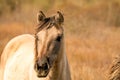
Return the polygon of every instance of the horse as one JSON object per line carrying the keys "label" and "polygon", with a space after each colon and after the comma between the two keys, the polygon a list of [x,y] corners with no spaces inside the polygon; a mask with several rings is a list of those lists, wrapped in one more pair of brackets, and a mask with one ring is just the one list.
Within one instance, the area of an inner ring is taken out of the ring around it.
{"label": "horse", "polygon": [[56,12],[58,13],[52,16],[48,17],[44,16],[46,15],[41,11],[39,11],[37,21],[38,19],[38,23],[35,34],[34,35],[30,34],[26,34],[20,35],[16,37],[9,41],[5,48],[4,48],[3,52],[1,56],[0,65],[0,80],[71,80],[71,76],[68,62],[67,57],[65,52],[64,39],[64,30],[63,28],[64,18],[61,12],[59,11]]}

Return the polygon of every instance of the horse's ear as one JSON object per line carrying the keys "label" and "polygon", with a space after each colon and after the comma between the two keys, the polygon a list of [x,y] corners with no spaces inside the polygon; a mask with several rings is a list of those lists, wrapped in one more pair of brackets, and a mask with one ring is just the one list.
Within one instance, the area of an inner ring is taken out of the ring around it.
{"label": "horse's ear", "polygon": [[55,16],[55,20],[60,24],[62,24],[64,22],[64,18],[62,13],[58,11],[57,10],[57,15]]}
{"label": "horse's ear", "polygon": [[37,20],[38,24],[40,21],[44,21],[45,17],[46,18],[45,14],[41,11],[39,11],[39,13],[37,15]]}

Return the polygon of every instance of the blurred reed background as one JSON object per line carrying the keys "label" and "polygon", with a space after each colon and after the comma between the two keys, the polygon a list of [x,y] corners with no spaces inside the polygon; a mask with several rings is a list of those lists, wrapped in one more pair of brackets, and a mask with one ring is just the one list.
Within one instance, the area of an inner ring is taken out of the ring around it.
{"label": "blurred reed background", "polygon": [[36,15],[39,10],[41,10],[49,16],[49,15],[54,14],[57,12],[55,11],[60,11],[64,14],[65,20],[64,24],[65,34],[66,47],[66,51],[68,58],[71,72],[72,80],[108,80],[109,68],[112,61],[114,57],[120,53],[120,14],[119,16],[120,10],[120,0],[0,0],[0,53],[1,55],[2,51],[9,40],[18,35],[27,33],[34,34],[37,23],[37,17]]}

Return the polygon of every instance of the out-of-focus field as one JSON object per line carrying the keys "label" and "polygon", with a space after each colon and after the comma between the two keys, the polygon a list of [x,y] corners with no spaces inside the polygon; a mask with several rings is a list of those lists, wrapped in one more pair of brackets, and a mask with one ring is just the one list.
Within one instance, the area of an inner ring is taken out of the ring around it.
{"label": "out-of-focus field", "polygon": [[[0,53],[1,55],[3,49],[9,40],[18,35],[23,34],[34,34],[35,32],[36,26],[37,24],[36,19],[36,15],[39,10],[43,10],[48,16],[52,14],[55,14],[57,10],[59,10],[64,13],[65,20],[64,24],[65,34],[65,39],[66,51],[69,62],[71,73],[72,80],[108,80],[109,69],[112,61],[116,55],[120,54],[120,14],[119,16],[120,10],[120,1],[118,0],[110,0],[112,1],[106,0],[107,1],[101,0],[43,0],[45,1],[38,0],[32,1],[34,0],[30,0],[31,2],[26,1],[23,5],[22,1],[17,3],[16,1],[15,4],[15,10],[11,11],[12,9],[10,10],[9,6],[3,9],[3,7],[0,7]],[[4,8],[6,4],[4,1]],[[14,0],[10,0],[13,1],[14,3]]]}

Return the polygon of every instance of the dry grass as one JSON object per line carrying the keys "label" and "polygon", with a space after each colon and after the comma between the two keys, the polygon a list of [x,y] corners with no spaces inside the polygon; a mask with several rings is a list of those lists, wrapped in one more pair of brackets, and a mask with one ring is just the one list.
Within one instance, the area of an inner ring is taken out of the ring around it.
{"label": "dry grass", "polygon": [[120,44],[119,39],[120,41],[119,32],[119,28],[118,30],[114,28],[108,28],[100,26],[97,26],[99,27],[95,30],[100,29],[97,32],[95,31],[95,33],[93,28],[93,33],[89,34],[88,37],[85,37],[85,35],[81,37],[81,36],[73,36],[68,35],[66,41],[67,52],[71,67],[72,79],[75,80],[108,80],[109,67],[114,56],[118,55],[120,51]]}
{"label": "dry grass", "polygon": [[114,59],[114,60],[110,69],[110,74],[109,79],[112,80],[119,80],[120,78],[120,55],[118,56]]}

